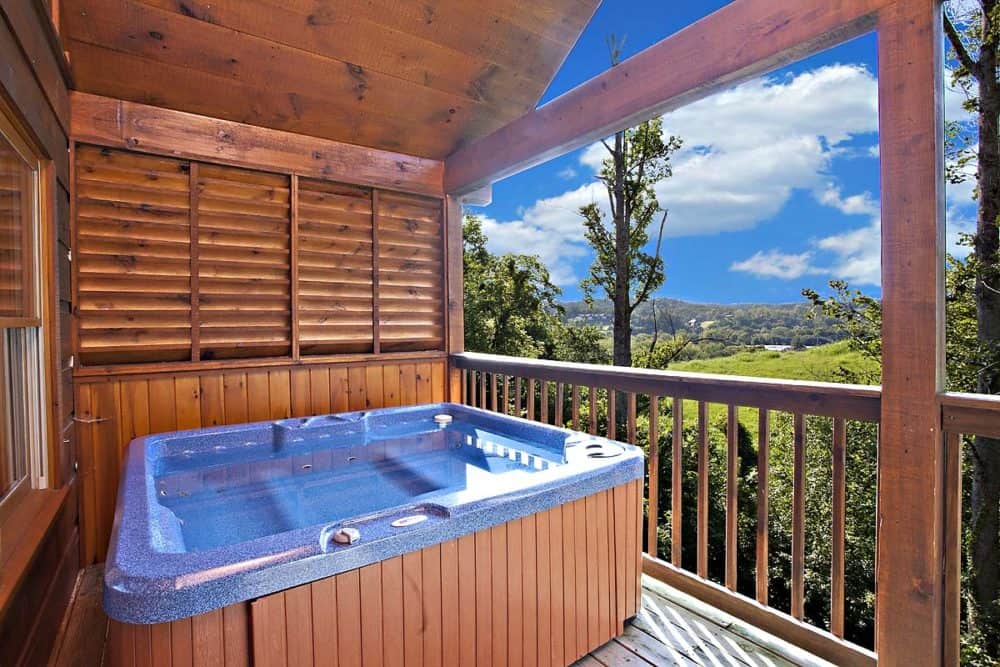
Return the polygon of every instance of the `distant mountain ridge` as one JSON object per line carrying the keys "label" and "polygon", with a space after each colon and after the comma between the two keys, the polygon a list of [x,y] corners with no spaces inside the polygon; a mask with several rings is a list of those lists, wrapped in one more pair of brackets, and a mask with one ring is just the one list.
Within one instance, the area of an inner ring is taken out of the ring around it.
{"label": "distant mountain ridge", "polygon": [[[794,345],[813,346],[841,340],[846,337],[834,321],[821,315],[811,319],[812,306],[805,303],[767,304],[704,304],[660,297],[655,302],[660,335],[685,334],[694,338],[707,336],[736,345]],[[561,304],[565,311],[564,321],[575,326],[592,325],[610,330],[613,322],[613,310],[611,300],[595,300],[592,306],[583,301],[568,301]],[[653,302],[646,302],[637,309],[633,317],[633,334],[653,334]]]}

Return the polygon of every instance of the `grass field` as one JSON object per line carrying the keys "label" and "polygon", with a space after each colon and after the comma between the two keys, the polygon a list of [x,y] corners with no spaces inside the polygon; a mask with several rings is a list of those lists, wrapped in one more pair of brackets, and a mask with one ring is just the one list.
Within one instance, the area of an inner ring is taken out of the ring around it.
{"label": "grass field", "polygon": [[783,352],[759,351],[749,351],[730,356],[682,362],[671,365],[670,370],[691,372],[816,381],[844,382],[844,370],[854,374],[877,370],[877,365],[857,352],[850,350],[847,341],[843,341],[804,350]]}
{"label": "grass field", "polygon": [[[878,365],[849,348],[847,342],[839,342],[804,350],[783,352],[759,351],[749,351],[730,356],[676,363],[669,368],[678,371],[771,378],[831,382],[845,382],[844,370],[854,374],[877,371]],[[756,410],[740,409],[740,422],[755,441],[757,436]],[[710,423],[719,424],[725,420],[727,407],[717,404],[711,404],[709,409]],[[697,403],[692,401],[685,401],[685,425],[692,426],[697,422]]]}

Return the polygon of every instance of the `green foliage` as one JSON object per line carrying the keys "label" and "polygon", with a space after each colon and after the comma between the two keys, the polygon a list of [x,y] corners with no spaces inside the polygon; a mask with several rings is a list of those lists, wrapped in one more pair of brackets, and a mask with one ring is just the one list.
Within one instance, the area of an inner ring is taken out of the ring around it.
{"label": "green foliage", "polygon": [[[978,340],[975,297],[974,291],[978,273],[975,256],[971,255],[965,259],[947,257],[946,281],[946,329],[947,381],[949,391],[976,392],[978,372],[1000,363],[1000,342],[985,344]],[[823,297],[810,288],[802,291],[818,315],[834,319],[845,331],[849,347],[877,364],[856,372],[846,372],[839,378],[843,381],[870,383],[878,383],[880,378],[882,309],[880,301],[851,288],[845,281],[831,281],[829,285],[834,294]]]}
{"label": "green foliage", "polygon": [[563,361],[578,363],[603,364],[610,364],[611,356],[605,344],[605,336],[603,331],[597,327],[591,326],[576,327],[561,325],[556,335],[554,358]]}
{"label": "green foliage", "polygon": [[468,350],[532,358],[551,356],[561,327],[559,306],[556,300],[562,291],[552,283],[547,269],[537,256],[508,254],[497,256],[490,253],[486,246],[487,240],[480,220],[473,216],[466,216],[463,228],[464,238],[464,263],[465,299],[464,321],[466,346]]}
{"label": "green foliage", "polygon": [[[834,294],[823,298],[813,289],[802,289],[802,295],[815,307],[812,316],[816,317],[819,313],[838,322],[847,334],[850,347],[880,365],[882,351],[881,334],[882,312],[881,302],[856,290],[852,290],[846,281],[835,280],[828,283]],[[880,367],[875,367],[871,376],[861,378],[863,382],[876,383],[880,380]]]}
{"label": "green foliage", "polygon": [[609,363],[610,357],[603,345],[603,332],[594,326],[572,327],[562,323],[563,311],[557,300],[562,291],[551,280],[547,269],[537,256],[517,254],[493,255],[487,248],[487,239],[480,220],[474,216],[466,216],[463,227],[464,241],[464,313],[465,343],[467,350],[530,358],[545,358],[584,363]]}
{"label": "green foliage", "polygon": [[[686,358],[700,358],[719,355],[727,348],[760,345],[793,345],[798,341],[810,347],[844,339],[845,335],[837,320],[821,316],[810,316],[813,310],[807,303],[772,304],[704,304],[657,297],[655,302],[656,328],[663,334],[714,344],[706,346],[708,353],[681,357]],[[591,304],[581,301],[563,302],[564,321],[573,325],[594,325],[610,330],[613,322],[613,305],[608,299],[595,299]],[[637,339],[635,348],[648,347],[648,339],[642,342],[641,335],[651,335],[654,329],[654,303],[646,302],[635,309],[632,318],[633,331]]]}

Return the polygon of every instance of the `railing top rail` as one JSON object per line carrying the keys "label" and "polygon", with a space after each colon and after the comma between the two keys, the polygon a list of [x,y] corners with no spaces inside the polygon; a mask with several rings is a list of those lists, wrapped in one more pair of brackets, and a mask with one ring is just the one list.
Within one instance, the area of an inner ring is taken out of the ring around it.
{"label": "railing top rail", "polygon": [[880,420],[881,388],[873,386],[717,375],[572,363],[484,354],[469,352],[451,355],[451,362],[455,368],[502,374],[631,392],[743,406],[778,410],[796,413],[876,422]]}
{"label": "railing top rail", "polygon": [[1000,396],[994,395],[948,392],[940,395],[940,400],[942,411],[943,427],[947,432],[969,435],[974,435],[995,438],[1000,438]]}

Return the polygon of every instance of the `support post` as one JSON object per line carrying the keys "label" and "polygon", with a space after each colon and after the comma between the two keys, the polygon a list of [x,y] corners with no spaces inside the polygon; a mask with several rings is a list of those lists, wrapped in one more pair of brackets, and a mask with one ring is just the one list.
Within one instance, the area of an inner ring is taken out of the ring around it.
{"label": "support post", "polygon": [[944,570],[943,566],[944,448],[937,394],[944,380],[944,234],[942,21],[940,0],[900,0],[882,10],[879,19],[879,118],[882,190],[883,386],[878,464],[879,476],[878,496],[876,614],[876,650],[881,664],[894,665],[942,663],[943,655]]}
{"label": "support post", "polygon": [[[464,203],[485,206],[491,202],[491,187],[487,186],[460,197],[449,195],[445,197],[445,232],[446,274],[445,287],[446,319],[446,351],[450,354],[464,352],[464,308],[463,237]],[[447,397],[450,402],[462,403],[461,380],[461,372],[448,361],[448,386]]]}

